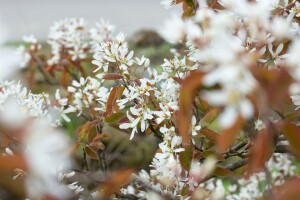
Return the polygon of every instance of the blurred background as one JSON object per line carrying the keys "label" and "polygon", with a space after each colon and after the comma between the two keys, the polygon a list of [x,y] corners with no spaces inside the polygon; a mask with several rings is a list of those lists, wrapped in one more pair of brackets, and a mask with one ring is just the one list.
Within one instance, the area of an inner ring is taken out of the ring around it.
{"label": "blurred background", "polygon": [[[96,21],[102,18],[115,25],[116,32],[123,32],[128,35],[129,39],[135,38],[139,40],[144,40],[144,35],[148,40],[149,30],[156,30],[162,26],[164,20],[174,12],[180,13],[180,7],[173,7],[172,10],[167,10],[159,4],[161,0],[87,0],[89,1],[76,0],[0,0],[0,65],[1,73],[9,72],[15,70],[2,70],[9,68],[15,68],[18,64],[19,60],[16,56],[15,51],[17,45],[24,35],[33,35],[42,42],[47,39],[49,28],[52,26],[53,22],[61,19],[74,17],[78,18],[83,17],[88,23],[88,28],[95,25]],[[134,34],[142,31],[138,38]],[[151,33],[151,37],[154,35]],[[155,40],[160,39],[154,38]]]}
{"label": "blurred background", "polygon": [[[49,28],[53,23],[55,21],[60,19],[74,17],[78,18],[82,17],[86,19],[91,27],[100,18],[107,20],[116,25],[116,31],[121,31],[127,34],[131,35],[137,31],[143,29],[157,29],[162,23],[162,21],[170,15],[170,10],[166,10],[160,3],[161,0],[89,0],[87,1],[77,0],[9,0],[0,0],[0,16],[1,26],[0,30],[4,29],[4,33],[1,33],[5,40],[11,41],[18,40],[24,35],[34,34],[39,39],[46,39]],[[172,12],[180,11],[180,7],[177,10],[172,8]]]}

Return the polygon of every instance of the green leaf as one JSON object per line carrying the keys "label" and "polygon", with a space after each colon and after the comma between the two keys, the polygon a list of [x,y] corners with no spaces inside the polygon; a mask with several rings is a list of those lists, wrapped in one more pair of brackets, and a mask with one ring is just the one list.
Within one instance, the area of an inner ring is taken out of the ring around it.
{"label": "green leaf", "polygon": [[118,113],[113,113],[113,114],[105,118],[105,121],[108,123],[115,123],[119,121],[124,115],[124,113],[120,112],[116,112]]}
{"label": "green leaf", "polygon": [[191,164],[191,162],[193,158],[193,149],[191,145],[186,147],[185,146],[185,151],[181,152],[180,153],[179,158],[181,165],[185,170],[189,171]]}
{"label": "green leaf", "polygon": [[221,109],[219,108],[214,108],[210,110],[200,121],[201,128],[207,128],[219,115],[221,111]]}

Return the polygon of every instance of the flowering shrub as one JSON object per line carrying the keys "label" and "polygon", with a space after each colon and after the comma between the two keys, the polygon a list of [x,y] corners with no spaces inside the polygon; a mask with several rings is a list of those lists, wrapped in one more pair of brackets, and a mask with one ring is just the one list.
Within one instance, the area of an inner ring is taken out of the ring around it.
{"label": "flowering shrub", "polygon": [[[28,80],[30,88],[35,85],[35,76],[40,76],[46,85],[57,88],[55,95],[34,94],[17,82],[2,81],[0,86],[1,132],[2,156],[0,160],[0,167],[9,184],[1,183],[11,191],[8,198],[53,199],[226,199],[297,199],[300,195],[298,188],[300,184],[299,173],[300,137],[299,117],[300,95],[300,34],[300,2],[295,0],[209,0],[164,0],[160,3],[167,7],[177,4],[183,4],[183,17],[173,16],[159,32],[166,40],[175,46],[172,50],[173,58],[163,60],[161,66],[155,68],[145,56],[138,57],[129,49],[125,34],[114,34],[114,26],[102,19],[95,27],[87,31],[85,19],[66,19],[55,23],[50,30],[47,45],[40,43],[32,36],[24,37],[24,45],[18,48],[18,53],[22,56],[21,67],[28,68],[30,75]],[[123,159],[125,150],[133,147],[135,152],[140,150],[140,144],[148,140],[155,150],[147,149],[143,163],[123,167],[111,165],[114,160]],[[68,138],[61,127],[78,122],[76,133],[72,132]],[[127,142],[122,144],[115,144],[118,138]],[[149,153],[152,161],[147,164],[146,157]],[[113,149],[122,152],[114,156]]]}

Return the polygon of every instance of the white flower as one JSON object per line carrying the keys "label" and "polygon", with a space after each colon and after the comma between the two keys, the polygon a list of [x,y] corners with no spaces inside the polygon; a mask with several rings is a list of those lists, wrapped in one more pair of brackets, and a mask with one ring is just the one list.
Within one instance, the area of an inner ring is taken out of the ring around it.
{"label": "white flower", "polygon": [[292,41],[292,45],[290,47],[288,54],[289,55],[287,59],[287,62],[295,68],[299,68],[300,64],[300,59],[299,55],[300,47],[300,39],[296,39]]}
{"label": "white flower", "polygon": [[287,54],[281,55],[279,55],[283,49],[284,45],[282,43],[278,45],[278,46],[275,52],[273,50],[273,43],[269,43],[268,45],[268,49],[272,56],[272,58],[276,66],[279,62],[283,61],[281,60],[287,57]]}
{"label": "white flower", "polygon": [[31,55],[28,53],[25,47],[26,46],[19,46],[16,51],[16,53],[20,58],[20,67],[22,68],[26,67],[31,59]]}
{"label": "white flower", "polygon": [[259,119],[255,122],[255,129],[259,131],[265,128],[266,128],[265,124]]}
{"label": "white flower", "polygon": [[9,155],[12,155],[10,156],[14,155],[11,149],[9,148],[5,148],[5,152]]}
{"label": "white flower", "polygon": [[297,106],[296,110],[300,108],[300,95],[292,95],[291,98],[295,106],[296,105]]}
{"label": "white flower", "polygon": [[200,125],[196,125],[196,121],[197,123],[196,118],[195,116],[192,116],[192,124],[191,128],[192,132],[191,130],[193,136],[197,135],[197,130],[198,132],[201,128],[201,126]]}
{"label": "white flower", "polygon": [[59,131],[52,128],[48,127],[48,125],[42,122],[36,122],[28,127],[24,142],[26,146],[25,155],[28,165],[29,171],[25,181],[26,185],[27,191],[30,197],[35,199],[47,194],[60,198],[65,197],[69,194],[65,186],[62,185],[58,180],[58,172],[63,171],[71,167],[71,161],[68,154],[68,145],[69,145],[67,137]]}
{"label": "white flower", "polygon": [[[272,22],[270,26],[270,30],[273,36],[274,36],[278,39],[282,39],[288,37],[289,37],[290,25],[290,24],[285,18],[281,17],[275,17]],[[278,28],[279,26],[280,28],[280,29]]]}
{"label": "white flower", "polygon": [[165,22],[164,26],[159,32],[162,37],[169,42],[173,44],[178,43],[183,41],[185,36],[185,22],[177,15],[172,15],[172,17],[166,21]]}
{"label": "white flower", "polygon": [[71,19],[66,19],[58,21],[54,23],[50,30],[48,41],[47,41],[50,45],[52,49],[52,57],[48,61],[48,65],[58,64],[61,58],[61,56],[65,56],[65,52],[70,55],[72,60],[74,61],[78,59],[82,59],[86,57],[85,49],[89,46],[87,42],[83,40],[83,33],[85,29],[86,23],[83,18],[78,19],[74,18],[69,18]]}
{"label": "white flower", "polygon": [[223,113],[221,113],[218,119],[220,123],[223,128],[228,127],[232,125],[239,115],[248,120],[252,115],[254,111],[252,104],[246,97],[246,95],[251,93],[256,86],[256,82],[251,73],[244,68],[240,66],[224,66],[210,72],[204,79],[204,84],[210,86],[219,83],[222,85],[222,89],[214,91],[207,92],[203,92],[203,97],[209,102],[214,105],[219,106],[225,105],[225,109]]}
{"label": "white flower", "polygon": [[134,135],[137,131],[137,125],[140,124],[140,129],[143,133],[148,127],[148,120],[152,119],[153,117],[153,112],[148,108],[142,109],[144,108],[139,108],[137,109],[131,106],[130,111],[133,114],[131,115],[130,116],[129,112],[127,112],[127,116],[129,120],[129,123],[124,123],[119,126],[120,129],[125,129],[132,128],[131,136],[130,137],[130,141],[134,136]]}
{"label": "white flower", "polygon": [[297,1],[296,0],[294,7],[291,8],[289,12],[290,12],[290,13],[287,18],[290,22],[294,17],[300,17],[300,3]]}

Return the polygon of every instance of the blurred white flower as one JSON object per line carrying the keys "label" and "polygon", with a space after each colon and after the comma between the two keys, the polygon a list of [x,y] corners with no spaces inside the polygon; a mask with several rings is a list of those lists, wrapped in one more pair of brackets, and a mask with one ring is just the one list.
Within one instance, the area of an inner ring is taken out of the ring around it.
{"label": "blurred white flower", "polygon": [[185,28],[186,24],[180,16],[173,14],[172,17],[165,21],[164,25],[159,31],[160,35],[167,41],[173,44],[182,42],[185,38]]}
{"label": "blurred white flower", "polygon": [[[270,25],[270,30],[273,36],[274,36],[280,40],[281,39],[289,37],[290,31],[290,24],[285,18],[281,17],[275,17],[272,21]],[[279,27],[281,28],[278,28]]]}
{"label": "blurred white flower", "polygon": [[26,149],[24,153],[28,167],[28,175],[25,180],[27,191],[30,198],[37,199],[45,195],[49,195],[55,197],[59,199],[64,199],[69,195],[69,191],[67,189],[63,184],[59,182],[58,177],[59,172],[67,170],[71,167],[71,161],[69,156],[68,151],[69,142],[67,137],[63,133],[56,129],[51,128],[48,124],[40,121],[36,121],[27,128],[26,134],[24,137],[24,142]]}
{"label": "blurred white flower", "polygon": [[6,80],[11,79],[13,74],[19,70],[19,61],[22,59],[17,55],[15,54],[15,50],[10,48],[1,48],[0,46],[0,80]]}
{"label": "blurred white flower", "polygon": [[265,126],[264,122],[259,119],[256,121],[255,122],[255,129],[259,131],[267,127]]}
{"label": "blurred white flower", "polygon": [[294,7],[293,7],[288,11],[290,12],[287,18],[290,22],[294,17],[300,17],[300,3],[297,1],[296,0]]}

